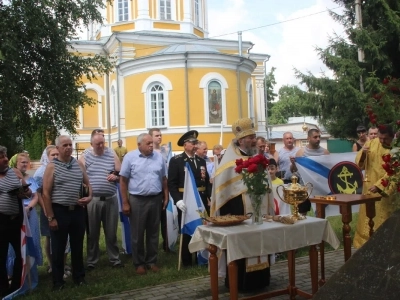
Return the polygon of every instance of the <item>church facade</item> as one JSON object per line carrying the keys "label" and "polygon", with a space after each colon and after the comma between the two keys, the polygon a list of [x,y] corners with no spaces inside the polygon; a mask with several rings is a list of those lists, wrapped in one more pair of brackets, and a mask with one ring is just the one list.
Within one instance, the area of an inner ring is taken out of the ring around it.
{"label": "church facade", "polygon": [[115,66],[111,74],[98,77],[96,81],[86,83],[86,93],[97,101],[96,105],[81,107],[78,111],[80,125],[77,129],[79,134],[74,138],[75,147],[83,149],[89,146],[90,134],[93,129],[101,128],[105,131],[106,143],[115,147],[118,139],[122,139],[128,150],[137,149],[136,136],[153,128],[161,128],[164,143],[171,141],[174,152],[180,150],[176,143],[180,136],[188,130],[198,130],[200,140],[205,140],[211,149],[213,145],[222,143],[225,148],[233,137],[230,126],[237,118],[248,117],[253,119],[257,132],[265,137],[265,113],[263,81],[264,77],[264,62],[268,60],[269,55],[251,53],[252,43],[248,41],[208,38],[207,7],[207,0],[115,0],[107,4],[105,15],[105,24],[90,33],[89,40],[71,41],[71,50],[79,55],[89,56],[97,54],[109,56]]}

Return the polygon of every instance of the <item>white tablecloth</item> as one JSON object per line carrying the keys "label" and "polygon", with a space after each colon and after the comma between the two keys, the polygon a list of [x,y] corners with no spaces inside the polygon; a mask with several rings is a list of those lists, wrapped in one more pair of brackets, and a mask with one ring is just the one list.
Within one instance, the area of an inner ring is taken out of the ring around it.
{"label": "white tablecloth", "polygon": [[277,222],[265,222],[261,225],[252,225],[251,220],[247,220],[240,225],[224,227],[211,225],[203,225],[198,227],[193,235],[189,245],[189,251],[194,252],[207,248],[209,244],[214,245],[221,249],[227,249],[227,263],[239,259],[283,252],[311,245],[319,244],[323,240],[329,243],[335,249],[339,248],[340,243],[329,222],[325,219],[307,217],[307,219],[299,221],[292,225],[284,224]]}

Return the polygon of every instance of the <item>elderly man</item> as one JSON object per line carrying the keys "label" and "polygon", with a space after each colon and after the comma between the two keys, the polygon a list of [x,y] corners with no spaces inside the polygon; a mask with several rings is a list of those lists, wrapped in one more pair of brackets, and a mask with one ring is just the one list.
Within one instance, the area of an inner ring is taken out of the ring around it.
{"label": "elderly man", "polygon": [[[398,208],[396,196],[394,195],[396,185],[392,183],[385,187],[384,183],[386,180],[386,172],[382,166],[383,162],[382,157],[390,153],[392,140],[393,142],[394,134],[392,127],[388,125],[381,125],[378,134],[378,138],[368,141],[358,153],[356,157],[356,163],[360,168],[365,170],[365,173],[369,180],[368,182],[364,182],[363,189],[363,193],[378,193],[382,196],[381,201],[375,202],[376,216],[374,219],[374,230],[377,230],[380,225]],[[366,215],[366,207],[364,203],[360,207],[358,220],[355,234],[353,242],[355,248],[360,248],[369,238],[369,219]]]}
{"label": "elderly man", "polygon": [[[83,164],[72,157],[72,141],[70,137],[62,135],[56,139],[56,146],[59,152],[59,156],[47,165],[43,178],[43,200],[47,218],[49,223],[51,239],[52,259],[53,290],[56,291],[63,289],[65,283],[63,279],[64,271],[64,253],[68,235],[70,236],[71,257],[72,267],[72,277],[75,284],[79,286],[85,284],[85,271],[83,261],[83,242],[85,230],[85,208],[92,199],[92,190]],[[88,187],[88,197],[82,197],[82,183]]]}
{"label": "elderly man", "polygon": [[[115,152],[120,161],[121,162],[122,162],[124,157],[127,153],[127,148],[122,146],[123,142],[120,138],[117,142],[118,146],[115,148],[114,149]],[[103,136],[104,138],[104,135]]]}
{"label": "elderly man", "polygon": [[87,250],[87,267],[89,270],[94,269],[100,255],[99,247],[100,229],[102,224],[105,237],[106,248],[109,260],[113,267],[119,267],[123,266],[119,257],[119,250],[117,244],[118,213],[117,192],[116,184],[119,180],[118,174],[120,170],[121,164],[118,158],[112,150],[104,146],[106,140],[102,135],[98,134],[91,137],[91,142],[92,150],[84,155],[80,157],[79,161],[84,165],[92,187],[93,195],[92,201],[87,205],[88,219]]}
{"label": "elderly man", "polygon": [[[146,133],[142,133],[137,137],[138,149],[130,152],[125,156],[120,173],[120,184],[123,207],[123,213],[129,216],[132,241],[132,256],[137,275],[145,275],[147,267],[154,272],[158,272],[159,268],[157,264],[160,219],[160,205],[164,210],[168,203],[169,197],[166,174],[166,165],[160,153],[153,151],[153,137]],[[128,195],[127,191],[129,191],[129,200]]]}
{"label": "elderly man", "polygon": [[[185,174],[185,168],[186,162],[188,162],[193,173],[197,188],[203,203],[203,204],[209,214],[209,207],[208,200],[211,195],[209,176],[206,170],[206,163],[204,159],[195,155],[197,148],[198,138],[198,131],[193,130],[182,135],[177,144],[184,147],[184,152],[171,158],[168,171],[168,185],[171,196],[179,209],[178,212],[178,216],[179,228],[181,228],[182,216],[182,212],[186,212],[186,207],[183,201],[183,197]],[[183,234],[182,249],[182,264],[187,267],[192,265],[192,255],[189,251],[188,246],[191,238],[189,235]]]}
{"label": "elderly man", "polygon": [[[235,136],[235,138],[228,147],[221,161],[217,167],[213,185],[213,195],[211,209],[211,215],[214,216],[215,214],[226,215],[230,214],[235,215],[244,215],[248,206],[249,201],[246,197],[247,188],[240,179],[240,175],[234,172],[235,165],[234,161],[237,159],[246,159],[258,153],[256,145],[256,136],[252,120],[248,118],[238,119],[238,120],[232,124],[232,131]],[[258,271],[246,272],[246,259],[237,260],[238,270],[238,289],[242,291],[250,291],[263,288],[269,284],[270,276],[270,271],[268,261],[260,262],[256,267]],[[267,197],[264,200],[269,214],[273,213],[274,207],[272,199],[268,202]],[[224,284],[228,286],[229,280],[227,276]],[[223,276],[226,270],[222,270],[219,276]]]}
{"label": "elderly man", "polygon": [[294,141],[293,136],[291,132],[285,132],[283,135],[283,139],[284,147],[274,153],[274,158],[278,165],[278,168],[281,173],[281,179],[286,183],[291,183],[291,176],[293,175],[290,169],[291,163],[293,162],[297,152],[299,148],[294,146]]}
{"label": "elderly man", "polygon": [[[22,270],[21,247],[21,227],[23,220],[22,202],[17,197],[23,198],[30,197],[32,194],[21,173],[18,169],[9,167],[9,161],[7,155],[7,150],[4,146],[0,146],[0,294],[1,298],[15,291],[20,288]],[[15,259],[13,269],[13,274],[11,280],[11,285],[9,285],[9,279],[7,276],[7,271],[6,266],[8,249],[11,244],[15,253]]]}

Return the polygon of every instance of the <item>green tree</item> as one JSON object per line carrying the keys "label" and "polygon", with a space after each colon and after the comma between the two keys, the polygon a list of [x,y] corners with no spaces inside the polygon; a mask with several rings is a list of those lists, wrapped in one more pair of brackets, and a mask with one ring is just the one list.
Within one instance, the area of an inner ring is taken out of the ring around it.
{"label": "green tree", "polygon": [[265,85],[264,84],[266,98],[267,100],[267,109],[268,117],[272,116],[271,115],[271,111],[274,105],[274,101],[277,95],[274,91],[274,86],[276,85],[276,81],[275,77],[274,72],[277,68],[273,67],[271,69],[266,75],[264,79]]}
{"label": "green tree", "polygon": [[[332,17],[346,28],[344,37],[334,35],[329,42],[329,46],[325,49],[320,48],[316,49],[321,59],[334,74],[334,78],[322,77],[317,77],[310,73],[302,73],[296,69],[296,76],[307,86],[308,90],[306,101],[315,107],[314,115],[320,117],[322,123],[330,133],[337,137],[347,138],[355,136],[355,127],[361,123],[368,126],[368,119],[364,111],[370,95],[379,89],[377,83],[389,75],[396,77],[400,76],[400,2],[396,0],[377,0],[361,1],[363,28],[356,27],[355,7],[354,0],[333,0],[339,5],[343,6],[344,10],[342,15],[331,12]],[[363,62],[358,62],[358,49],[363,49],[365,57]],[[360,92],[360,76],[362,80],[366,92]]]}
{"label": "green tree", "polygon": [[309,106],[305,100],[306,96],[306,93],[296,86],[290,85],[285,85],[280,88],[278,93],[279,99],[274,105],[271,111],[271,116],[269,120],[269,124],[284,124],[288,122],[289,117],[292,117],[310,115],[314,108]]}
{"label": "green tree", "polygon": [[2,56],[0,63],[0,107],[1,111],[0,132],[8,134],[4,139],[12,141],[21,136],[28,136],[39,128],[47,128],[46,132],[52,136],[63,128],[73,134],[78,123],[77,108],[80,106],[93,104],[95,100],[90,98],[85,94],[83,80],[93,80],[96,74],[104,74],[110,70],[111,64],[106,56],[95,55],[90,57],[86,57],[72,52],[70,41],[78,38],[80,26],[85,26],[92,22],[102,23],[100,9],[104,8],[104,0],[89,0],[85,1],[77,0],[14,0],[6,1],[0,0],[0,52]]}

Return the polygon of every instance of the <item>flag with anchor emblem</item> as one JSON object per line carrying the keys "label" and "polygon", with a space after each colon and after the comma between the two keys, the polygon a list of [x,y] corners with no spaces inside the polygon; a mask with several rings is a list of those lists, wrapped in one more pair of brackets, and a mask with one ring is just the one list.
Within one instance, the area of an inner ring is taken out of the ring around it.
{"label": "flag with anchor emblem", "polygon": [[[357,152],[347,152],[345,153],[336,153],[328,155],[304,157],[296,157],[296,165],[302,180],[302,184],[309,182],[312,183],[314,188],[310,197],[317,195],[324,195],[344,193],[345,194],[362,194],[363,174],[359,167],[354,163]],[[326,207],[326,216],[340,215],[338,206],[332,206],[334,205]],[[359,206],[355,207],[353,212],[357,212]],[[313,203],[313,208],[315,212],[315,206]]]}

